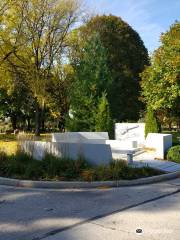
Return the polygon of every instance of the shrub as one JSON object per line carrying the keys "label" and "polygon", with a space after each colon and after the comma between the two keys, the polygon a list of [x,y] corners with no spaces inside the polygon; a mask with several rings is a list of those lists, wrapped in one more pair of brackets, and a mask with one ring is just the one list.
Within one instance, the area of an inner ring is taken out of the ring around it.
{"label": "shrub", "polygon": [[167,159],[175,162],[180,163],[180,145],[176,145],[178,146],[171,147],[168,152],[167,157]]}
{"label": "shrub", "polygon": [[6,153],[2,151],[0,153],[0,174],[1,176],[4,175],[6,176],[7,170],[8,164],[7,166],[8,157]]}
{"label": "shrub", "polygon": [[148,133],[159,133],[160,131],[160,124],[159,124],[154,112],[151,108],[148,108],[147,111],[145,119],[145,137],[147,137]]}
{"label": "shrub", "polygon": [[81,172],[85,169],[87,169],[91,166],[81,157],[80,157],[76,160],[69,159],[65,158],[60,158],[47,154],[43,160],[42,161],[43,167],[45,174],[45,178],[51,178],[55,177],[66,180],[72,180],[78,178],[81,174]]}
{"label": "shrub", "polygon": [[83,170],[80,175],[81,179],[81,180],[91,182],[95,180],[96,180],[96,178],[95,169],[86,169],[88,170]]}
{"label": "shrub", "polygon": [[108,132],[111,138],[113,134],[113,121],[111,117],[109,106],[109,104],[105,93],[103,93],[101,98],[99,100],[97,113],[95,118],[95,122],[96,126],[95,127],[96,131],[103,132]]}

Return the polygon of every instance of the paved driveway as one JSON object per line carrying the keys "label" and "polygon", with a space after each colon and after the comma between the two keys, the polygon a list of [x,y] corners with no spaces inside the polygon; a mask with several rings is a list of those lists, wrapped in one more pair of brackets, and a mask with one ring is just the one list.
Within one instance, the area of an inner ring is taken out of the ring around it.
{"label": "paved driveway", "polygon": [[[15,188],[0,186],[0,240],[38,240],[42,239],[47,240],[80,240],[101,239],[106,240],[133,239],[168,239],[179,240],[180,232],[180,179],[176,179],[168,182],[149,185],[109,189],[81,190],[47,190]],[[135,230],[142,229],[142,234],[138,235]]]}

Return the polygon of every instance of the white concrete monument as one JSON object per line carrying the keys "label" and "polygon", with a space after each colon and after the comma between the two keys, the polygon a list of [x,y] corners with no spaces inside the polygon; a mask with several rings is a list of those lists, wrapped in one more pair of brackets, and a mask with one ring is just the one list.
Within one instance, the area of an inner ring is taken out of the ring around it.
{"label": "white concrete monument", "polygon": [[56,142],[50,142],[30,141],[23,141],[21,145],[22,150],[27,153],[34,157],[34,158],[38,160],[42,160],[46,153],[48,153],[53,155],[59,157],[69,158],[75,160],[79,158],[80,156],[85,158],[88,162],[95,165],[108,164],[112,159],[112,154],[111,150],[110,145],[106,144],[102,144],[82,143],[78,143]]}
{"label": "white concrete monument", "polygon": [[145,146],[146,148],[155,150],[155,157],[158,159],[164,159],[165,157],[165,155],[170,147],[172,146],[172,134],[167,134],[153,133],[149,133],[146,139]]}
{"label": "white concrete monument", "polygon": [[109,139],[108,133],[106,132],[67,132],[63,133],[53,133],[52,136],[52,142],[60,142],[77,143],[104,143],[106,142],[104,141]]}
{"label": "white concrete monument", "polygon": [[116,123],[115,126],[115,139],[120,141],[127,142],[131,142],[133,146],[134,143],[134,148],[136,144],[136,147],[143,147],[145,142],[145,123]]}

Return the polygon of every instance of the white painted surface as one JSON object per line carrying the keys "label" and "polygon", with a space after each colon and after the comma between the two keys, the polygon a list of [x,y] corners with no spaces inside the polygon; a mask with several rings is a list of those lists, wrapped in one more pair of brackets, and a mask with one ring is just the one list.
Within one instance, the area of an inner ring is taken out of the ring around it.
{"label": "white painted surface", "polygon": [[151,133],[149,133],[146,139],[145,143],[145,147],[147,148],[154,149],[155,151],[155,158],[164,159],[165,157],[165,155],[170,147],[172,146],[172,135],[170,134]]}
{"label": "white painted surface", "polygon": [[31,155],[36,159],[38,160],[42,160],[46,153],[50,153],[51,154],[60,157],[70,158],[74,160],[78,159],[79,156],[82,156],[88,161],[92,164],[99,165],[104,164],[108,164],[112,159],[112,154],[111,149],[109,144],[97,144],[77,143],[57,142],[59,143],[50,142],[26,141],[21,144],[22,150]]}
{"label": "white painted surface", "polygon": [[106,140],[105,143],[110,145],[112,153],[113,160],[114,158],[115,160],[122,159],[126,159],[127,161],[127,153],[129,152],[133,152],[137,151],[137,148],[133,146],[134,144],[134,143],[130,141],[126,141],[110,140]]}
{"label": "white painted surface", "polygon": [[108,139],[108,133],[91,132],[85,133],[75,133],[71,132],[73,133],[56,133],[52,135],[52,142],[67,143],[71,143],[82,144],[86,143],[87,144],[96,144],[101,145],[103,144],[110,145],[112,153],[112,158],[115,159],[121,159],[125,157],[126,159],[127,152],[132,150],[134,151],[137,147],[133,141],[129,141],[109,140],[105,140]]}
{"label": "white painted surface", "polygon": [[115,139],[118,140],[124,141],[128,142],[128,141],[132,143],[133,141],[137,142],[137,146],[140,147],[144,146],[145,138],[145,123],[116,123],[115,126]]}
{"label": "white painted surface", "polygon": [[108,140],[109,138],[108,133],[106,132],[66,132],[64,133],[53,133],[52,136],[52,142],[60,142],[77,143],[96,143],[96,142],[101,144],[105,142],[101,140]]}

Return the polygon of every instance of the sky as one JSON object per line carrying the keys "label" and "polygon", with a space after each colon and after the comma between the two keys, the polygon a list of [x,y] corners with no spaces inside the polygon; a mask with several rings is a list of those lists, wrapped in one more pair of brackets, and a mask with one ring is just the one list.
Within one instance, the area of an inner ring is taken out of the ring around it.
{"label": "sky", "polygon": [[87,10],[94,14],[112,14],[121,17],[125,21],[138,32],[144,42],[145,45],[150,54],[159,47],[160,43],[159,39],[161,34],[165,32],[169,29],[170,25],[174,23],[176,20],[180,21],[180,0],[85,0],[85,5]]}

